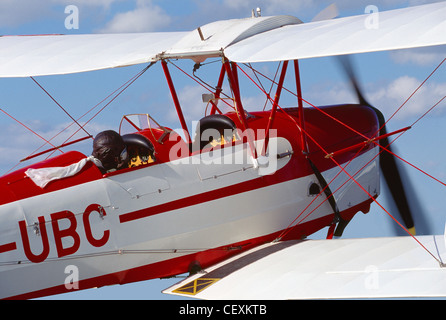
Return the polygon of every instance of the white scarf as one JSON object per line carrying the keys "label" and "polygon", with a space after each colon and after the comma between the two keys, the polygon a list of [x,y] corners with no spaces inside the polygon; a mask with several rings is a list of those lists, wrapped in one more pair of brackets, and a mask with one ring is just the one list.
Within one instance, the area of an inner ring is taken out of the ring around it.
{"label": "white scarf", "polygon": [[53,167],[33,169],[32,168],[28,169],[25,173],[37,186],[43,188],[51,181],[64,178],[73,176],[82,170],[88,161],[94,161],[94,156],[90,156],[81,160],[77,163],[64,167]]}

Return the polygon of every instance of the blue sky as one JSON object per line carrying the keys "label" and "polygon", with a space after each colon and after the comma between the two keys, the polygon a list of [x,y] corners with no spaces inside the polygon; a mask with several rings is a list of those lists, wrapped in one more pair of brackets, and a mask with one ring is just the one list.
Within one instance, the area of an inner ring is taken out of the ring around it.
{"label": "blue sky", "polygon": [[[294,15],[308,22],[320,11],[331,3],[336,2],[341,16],[362,14],[371,1],[319,1],[269,0],[260,1],[210,0],[164,1],[146,0],[50,0],[46,1],[20,0],[2,0],[0,4],[0,35],[31,34],[55,34],[173,31],[186,31],[216,20],[249,17],[253,8],[261,7],[263,15],[286,14]],[[388,117],[396,109],[446,56],[446,47],[354,55],[353,59],[367,99]],[[173,105],[160,66],[156,64],[86,127],[92,135],[105,129],[117,129],[123,114],[149,112],[162,124],[175,129],[180,125],[175,121]],[[141,70],[143,65],[125,68],[62,76],[36,78],[73,117],[80,116]],[[70,119],[29,78],[21,79],[0,79],[0,107],[46,138],[50,138],[70,123]],[[441,180],[446,181],[445,143],[446,139],[446,101],[443,101],[437,108],[395,143],[399,155]],[[356,102],[335,58],[319,58],[301,61],[303,93],[306,99],[316,105]],[[0,157],[0,174],[7,172],[21,159],[41,146],[42,140],[0,112],[0,150],[4,156]],[[446,220],[444,205],[446,188],[412,168],[406,168],[431,233],[442,234]],[[389,132],[411,124],[425,111],[446,94],[446,65],[443,65],[412,100],[397,115],[389,124]],[[158,293],[175,281],[169,280],[153,280],[144,283],[91,290],[65,295],[64,298],[106,298],[157,299],[170,298]],[[395,234],[394,224],[386,214],[375,205],[367,216],[359,213],[347,228],[344,237],[390,236]],[[201,88],[172,69],[172,74],[189,123],[202,117]],[[377,0],[372,3],[381,11],[433,2],[433,1]],[[79,29],[67,29],[64,24],[67,17],[65,7],[74,4],[79,10]],[[249,87],[244,93],[245,102],[252,107],[263,103],[260,93]],[[199,70],[199,74],[213,83],[217,80],[218,70],[212,64]],[[259,69],[273,75],[276,65],[262,64]],[[91,141],[75,147],[87,154],[91,151]],[[190,72],[193,64],[187,61],[178,63]],[[282,105],[287,106],[296,103],[285,96]],[[378,200],[387,206],[385,190]]]}

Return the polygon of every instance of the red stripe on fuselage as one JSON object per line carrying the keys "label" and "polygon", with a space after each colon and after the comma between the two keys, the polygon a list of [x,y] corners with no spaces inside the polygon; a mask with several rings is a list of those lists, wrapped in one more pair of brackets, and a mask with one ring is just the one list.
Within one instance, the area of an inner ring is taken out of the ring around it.
{"label": "red stripe on fuselage", "polygon": [[281,183],[297,178],[297,176],[291,174],[287,176],[285,175],[271,179],[271,177],[262,177],[251,180],[233,185],[183,198],[166,203],[136,211],[120,215],[119,219],[121,223],[132,221],[158,214],[183,208],[227,197],[246,192]]}
{"label": "red stripe on fuselage", "polygon": [[[168,277],[188,272],[191,261],[198,261],[202,268],[206,268],[240,253],[253,248],[261,244],[271,241],[277,237],[283,230],[266,235],[260,236],[256,238],[244,240],[237,243],[228,244],[223,246],[169,259],[146,265],[139,266],[125,270],[86,279],[83,279],[78,282],[79,290],[83,290],[91,288],[117,284],[124,284],[158,278]],[[287,236],[285,240],[302,238],[304,232],[302,230],[311,230],[314,232],[328,224],[333,220],[334,215],[332,214],[303,224],[298,228],[294,228]],[[67,289],[65,285],[60,285],[51,287],[6,298],[7,299],[29,299],[52,295],[77,291],[76,289]]]}
{"label": "red stripe on fuselage", "polygon": [[11,242],[13,243],[3,244],[5,245],[0,245],[0,253],[2,253],[15,250],[17,249],[17,246],[15,242]]}

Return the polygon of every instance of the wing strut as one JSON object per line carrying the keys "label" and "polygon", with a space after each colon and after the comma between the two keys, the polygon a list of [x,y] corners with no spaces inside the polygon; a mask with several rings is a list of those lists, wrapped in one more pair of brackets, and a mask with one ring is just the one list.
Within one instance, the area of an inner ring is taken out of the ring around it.
{"label": "wing strut", "polygon": [[187,143],[191,143],[191,140],[189,132],[184,117],[178,98],[169,70],[167,64],[166,60],[162,60],[161,65],[162,63],[163,70],[172,96],[178,116],[183,130],[185,134],[187,139]]}
{"label": "wing strut", "polygon": [[275,116],[277,109],[280,97],[287,68],[288,64],[288,61],[284,61],[283,64],[281,73],[273,104],[267,126],[265,136],[265,141],[262,153],[262,155],[266,155],[269,139],[269,132],[271,127],[272,127]]}
{"label": "wing strut", "polygon": [[[303,105],[302,92],[300,76],[299,62],[296,58],[296,60],[294,60],[295,78],[296,86],[297,98],[299,114],[299,125],[302,130],[305,130],[305,123]],[[308,153],[308,147],[306,139],[306,135],[301,132],[301,148],[304,155]]]}
{"label": "wing strut", "polygon": [[239,88],[238,82],[237,69],[237,64],[235,63],[230,64],[228,60],[224,59],[223,63],[232,89],[235,100],[236,110],[243,127],[243,130],[246,132],[249,145],[252,155],[254,162],[257,159],[255,146],[254,145],[254,141],[253,132],[250,130],[248,130],[249,127],[246,119],[245,112],[242,105]]}
{"label": "wing strut", "polygon": [[210,113],[211,115],[216,113],[217,111],[221,114],[222,113],[218,108],[217,106],[220,95],[222,91],[222,87],[224,79],[225,73],[226,73],[226,69],[224,65],[222,65],[221,69],[220,74],[217,85],[215,89],[214,97],[215,98],[210,101],[212,105],[211,111]]}

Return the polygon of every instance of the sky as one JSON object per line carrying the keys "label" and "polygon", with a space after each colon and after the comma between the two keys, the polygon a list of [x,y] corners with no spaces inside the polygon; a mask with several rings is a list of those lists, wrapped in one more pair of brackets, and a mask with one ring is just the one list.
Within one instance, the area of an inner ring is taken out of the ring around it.
{"label": "sky", "polygon": [[[372,4],[382,11],[434,2],[419,0],[370,0],[364,1],[342,0],[338,1],[290,0],[237,1],[233,0],[133,0],[129,1],[117,0],[1,0],[0,5],[0,35],[117,33],[128,32],[187,31],[216,20],[250,17],[252,8],[260,7],[263,16],[281,14],[294,15],[307,23],[330,3],[336,3],[341,17],[364,13],[367,6]],[[30,78],[0,80],[0,128],[0,175],[16,167],[18,161],[41,147],[44,141],[29,130],[30,129],[48,140],[70,124],[71,120]],[[389,117],[412,93],[446,56],[445,46],[401,51],[360,54],[352,57],[358,77],[367,100]],[[149,113],[161,124],[175,129],[180,127],[175,117],[175,112],[161,68],[157,63],[85,127],[93,135],[105,129],[118,129],[122,114]],[[62,76],[36,77],[37,81],[75,118],[80,117],[141,70],[144,66],[137,66]],[[445,143],[446,139],[446,100],[442,101],[436,108],[396,141],[394,145],[399,155],[441,181],[446,181]],[[315,105],[357,102],[336,58],[331,58],[304,59],[300,64],[304,98]],[[446,187],[410,166],[405,171],[414,190],[412,197],[419,202],[415,223],[420,220],[420,231],[441,235],[444,231],[446,216],[445,204]],[[387,125],[390,132],[410,125],[446,94],[446,62]],[[159,292],[178,280],[152,280],[135,284],[88,290],[57,296],[56,299],[171,299]],[[344,238],[392,236],[397,233],[395,225],[385,213],[374,204],[368,214],[358,213],[345,231]],[[171,70],[188,124],[203,116],[202,89],[175,69]],[[255,88],[249,86],[243,93],[243,100],[248,109],[263,108],[264,99]],[[215,84],[220,69],[211,64],[199,69],[198,75]],[[54,140],[54,144],[60,143],[75,131],[75,126],[71,126]],[[275,72],[276,64],[260,64],[259,69],[272,76]],[[87,154],[91,153],[91,140],[74,147]],[[378,200],[386,207],[390,205],[384,187]],[[295,106],[292,97],[283,96],[282,106]],[[187,71],[191,71],[194,63],[185,61],[178,64]],[[70,20],[71,9],[77,9],[78,20]],[[327,230],[323,230],[313,238],[323,238]],[[22,122],[28,129],[18,123],[14,118]],[[90,113],[82,122],[90,118]]]}

